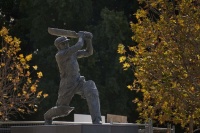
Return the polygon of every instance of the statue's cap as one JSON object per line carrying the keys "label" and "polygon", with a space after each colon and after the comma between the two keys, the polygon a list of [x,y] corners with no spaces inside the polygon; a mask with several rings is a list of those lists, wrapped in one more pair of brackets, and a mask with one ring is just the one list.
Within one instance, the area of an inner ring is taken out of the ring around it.
{"label": "statue's cap", "polygon": [[55,47],[56,46],[61,43],[69,40],[67,37],[62,36],[57,38],[56,39],[54,42]]}

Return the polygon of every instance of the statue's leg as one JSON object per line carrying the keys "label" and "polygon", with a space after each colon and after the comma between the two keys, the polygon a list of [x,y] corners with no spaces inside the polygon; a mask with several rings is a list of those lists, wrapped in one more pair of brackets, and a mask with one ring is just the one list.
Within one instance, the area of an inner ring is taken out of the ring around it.
{"label": "statue's leg", "polygon": [[89,109],[92,119],[93,124],[100,124],[102,123],[101,116],[100,107],[99,94],[95,84],[92,80],[88,80],[90,81],[86,81],[83,86],[84,95],[87,101],[87,102]]}
{"label": "statue's leg", "polygon": [[52,123],[52,121],[54,118],[67,116],[74,108],[73,107],[65,106],[55,106],[57,107],[53,107],[47,111],[44,115],[45,123],[45,125],[51,125]]}
{"label": "statue's leg", "polygon": [[53,107],[47,111],[44,115],[45,123],[47,125],[51,125],[52,123],[52,121],[54,118],[66,116],[75,108],[69,106],[69,104],[71,100],[74,95],[74,90],[69,88],[70,89],[66,88],[64,91],[64,89],[60,89],[58,94],[58,98],[57,100],[56,105],[57,106]]}

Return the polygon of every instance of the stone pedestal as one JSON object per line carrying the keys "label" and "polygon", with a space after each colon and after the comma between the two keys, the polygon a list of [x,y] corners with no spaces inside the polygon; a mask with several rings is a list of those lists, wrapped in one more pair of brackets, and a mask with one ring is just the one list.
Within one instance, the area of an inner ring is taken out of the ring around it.
{"label": "stone pedestal", "polygon": [[108,124],[99,125],[89,124],[77,124],[73,125],[48,125],[30,126],[15,126],[11,127],[11,133],[138,133],[138,126],[133,125],[119,124],[114,125]]}

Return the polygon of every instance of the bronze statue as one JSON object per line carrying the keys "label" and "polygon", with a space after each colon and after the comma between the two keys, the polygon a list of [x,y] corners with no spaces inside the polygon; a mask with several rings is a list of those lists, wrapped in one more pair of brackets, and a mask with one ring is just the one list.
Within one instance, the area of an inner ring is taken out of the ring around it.
{"label": "bronze statue", "polygon": [[[52,124],[53,119],[58,117],[67,116],[74,108],[69,106],[70,102],[75,94],[78,94],[85,98],[87,101],[93,124],[101,124],[101,116],[100,107],[99,96],[97,88],[95,84],[92,80],[86,81],[85,80],[84,76],[81,76],[79,70],[79,65],[77,59],[78,58],[88,57],[89,56],[93,54],[92,40],[93,36],[91,32],[79,31],[77,34],[76,32],[62,29],[49,28],[48,30],[50,34],[60,36],[55,40],[54,45],[57,47],[58,51],[55,57],[57,62],[60,74],[60,79],[61,77],[58,94],[58,98],[56,104],[56,106],[50,109],[44,114],[45,124],[48,125]],[[72,37],[77,38],[78,36],[78,42],[74,45],[70,47],[69,46],[69,39],[66,37]],[[85,42],[86,46],[86,49],[81,49],[83,46]]]}

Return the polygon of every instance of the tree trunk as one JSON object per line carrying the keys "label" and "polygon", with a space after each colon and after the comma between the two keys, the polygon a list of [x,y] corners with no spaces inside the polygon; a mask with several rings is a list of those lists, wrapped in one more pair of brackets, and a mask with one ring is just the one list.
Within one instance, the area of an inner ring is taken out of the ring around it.
{"label": "tree trunk", "polygon": [[192,116],[191,116],[189,124],[189,133],[193,133],[193,120]]}

